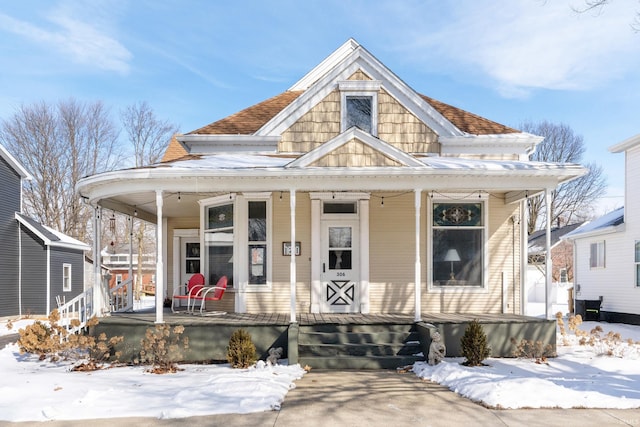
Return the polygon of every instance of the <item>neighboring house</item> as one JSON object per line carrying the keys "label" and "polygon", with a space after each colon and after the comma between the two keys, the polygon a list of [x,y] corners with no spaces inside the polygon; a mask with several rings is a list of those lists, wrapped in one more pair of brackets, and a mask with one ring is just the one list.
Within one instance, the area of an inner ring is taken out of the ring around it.
{"label": "neighboring house", "polygon": [[[131,267],[134,280],[137,280],[138,272],[138,255],[134,247],[131,254],[129,253],[130,249],[128,244],[117,244],[112,242],[101,251],[102,261],[102,265],[108,269],[110,275],[109,284],[110,289],[116,287],[129,278],[129,271]],[[154,254],[143,254],[141,267],[142,273],[142,286],[141,291],[148,294],[155,294],[155,274],[156,266]]]}
{"label": "neighboring house", "polygon": [[[191,274],[202,271],[211,286],[223,275],[229,278],[229,290],[217,307],[228,312],[289,313],[295,322],[297,313],[413,313],[417,319],[421,313],[522,313],[527,240],[524,219],[527,197],[542,194],[548,197],[558,185],[587,173],[580,165],[533,162],[528,159],[542,138],[505,126],[417,93],[358,43],[350,39],[284,93],[186,134],[174,137],[161,164],[95,175],[81,180],[77,188],[90,204],[157,224],[157,302],[181,288]],[[156,321],[162,321],[162,310],[156,306]],[[94,219],[100,222],[99,208]]]}
{"label": "neighboring house", "polygon": [[[565,237],[574,243],[576,256],[575,289],[575,297],[577,301],[601,301],[600,318],[608,321],[640,324],[640,214],[640,193],[635,187],[640,181],[640,136],[639,134],[609,148],[612,153],[625,153],[625,206],[582,226]],[[577,302],[576,309],[582,305]]]}
{"label": "neighboring house", "polygon": [[[555,227],[550,230],[550,243],[552,267],[552,288],[549,297],[553,303],[567,305],[569,297],[568,291],[573,285],[573,265],[574,261],[573,244],[562,239],[563,236],[578,228],[583,223],[576,223],[570,225]],[[528,260],[526,293],[527,302],[538,303],[545,303],[546,293],[546,271],[545,267],[546,261],[546,230],[538,230],[530,235],[528,241]]]}
{"label": "neighboring house", "polygon": [[56,305],[56,296],[63,300],[69,300],[84,291],[84,252],[90,248],[83,243],[45,226],[22,214],[22,179],[31,179],[29,174],[8,152],[4,147],[0,146],[0,234],[2,241],[0,248],[0,287],[2,294],[0,301],[0,317],[33,314],[48,314]]}

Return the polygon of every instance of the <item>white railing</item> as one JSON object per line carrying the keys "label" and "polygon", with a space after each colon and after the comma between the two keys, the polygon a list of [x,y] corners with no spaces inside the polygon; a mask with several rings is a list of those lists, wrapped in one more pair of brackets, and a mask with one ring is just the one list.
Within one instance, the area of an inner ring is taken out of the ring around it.
{"label": "white railing", "polygon": [[[61,304],[58,307],[60,318],[59,324],[65,328],[70,335],[83,329],[92,314],[93,298],[93,288],[89,288],[84,292],[75,297],[69,301]],[[72,322],[75,318],[79,322]]]}
{"label": "white railing", "polygon": [[109,290],[109,296],[110,312],[124,312],[133,310],[133,278],[128,278],[114,288]]}

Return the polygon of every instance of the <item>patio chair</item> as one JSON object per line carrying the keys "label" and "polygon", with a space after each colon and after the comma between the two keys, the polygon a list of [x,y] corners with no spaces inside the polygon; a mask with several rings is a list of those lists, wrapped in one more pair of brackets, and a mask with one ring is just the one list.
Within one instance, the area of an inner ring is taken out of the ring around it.
{"label": "patio chair", "polygon": [[[224,294],[227,287],[228,280],[226,276],[222,276],[218,281],[215,286],[211,287],[206,287],[202,288],[200,294],[196,295],[194,301],[192,311],[193,313],[195,310],[195,302],[200,300],[200,315],[204,314],[204,309],[206,301],[218,301],[222,300]],[[215,314],[222,315],[227,313],[225,312],[208,312],[208,314]]]}
{"label": "patio chair", "polygon": [[185,295],[179,295],[179,288],[175,289],[172,297],[171,308],[172,312],[175,313],[174,304],[176,300],[187,300],[187,312],[189,312],[192,300],[198,295],[199,295],[204,287],[205,279],[203,275],[199,273],[195,273],[189,280],[187,284],[186,291]]}

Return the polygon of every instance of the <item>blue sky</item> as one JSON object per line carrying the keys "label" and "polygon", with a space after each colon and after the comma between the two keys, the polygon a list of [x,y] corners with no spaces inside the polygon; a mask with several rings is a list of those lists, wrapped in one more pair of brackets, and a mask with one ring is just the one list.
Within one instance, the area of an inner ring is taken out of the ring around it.
{"label": "blue sky", "polygon": [[585,161],[600,163],[608,178],[609,190],[601,205],[602,212],[623,205],[624,155],[608,153],[608,147],[640,132],[637,122],[640,93],[640,34],[631,28],[639,3],[616,1],[597,12],[578,14],[571,9],[583,5],[583,0],[368,0],[248,1],[130,0],[24,0],[0,5],[0,118],[8,118],[21,105],[40,101],[55,102],[72,97],[85,101],[103,100],[116,117],[123,108],[139,101],[148,101],[159,117],[175,123],[186,133],[286,90],[295,82],[351,36],[418,92],[515,128],[524,121],[549,121],[567,124],[587,142]]}

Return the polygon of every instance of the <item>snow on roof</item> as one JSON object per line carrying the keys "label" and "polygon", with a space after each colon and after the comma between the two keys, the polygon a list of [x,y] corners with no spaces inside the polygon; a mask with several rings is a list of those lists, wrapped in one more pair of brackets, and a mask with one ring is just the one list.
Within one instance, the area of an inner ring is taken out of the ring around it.
{"label": "snow on roof", "polygon": [[564,236],[565,239],[573,239],[583,237],[589,234],[599,232],[616,231],[616,227],[624,223],[624,207],[621,207],[594,220],[586,223],[582,226]]}
{"label": "snow on roof", "polygon": [[[219,154],[202,155],[195,158],[190,158],[157,164],[149,167],[156,168],[166,167],[190,170],[195,169],[235,169],[258,168],[283,168],[298,156],[257,153],[253,154],[245,153],[221,153]],[[433,156],[416,157],[427,167],[440,170],[469,170],[518,171],[555,170],[579,166],[572,164],[561,164],[545,162],[505,160],[480,160]]]}
{"label": "snow on roof", "polygon": [[45,245],[54,246],[66,247],[81,250],[89,250],[90,246],[84,243],[58,231],[50,227],[41,224],[26,215],[17,212],[14,217],[21,223],[28,228],[41,239]]}
{"label": "snow on roof", "polygon": [[[536,231],[529,236],[528,241],[528,250],[529,254],[544,254],[546,251],[546,229]],[[560,227],[555,227],[550,230],[551,238],[551,246],[552,248],[565,236],[582,225],[584,223],[576,223]]]}

